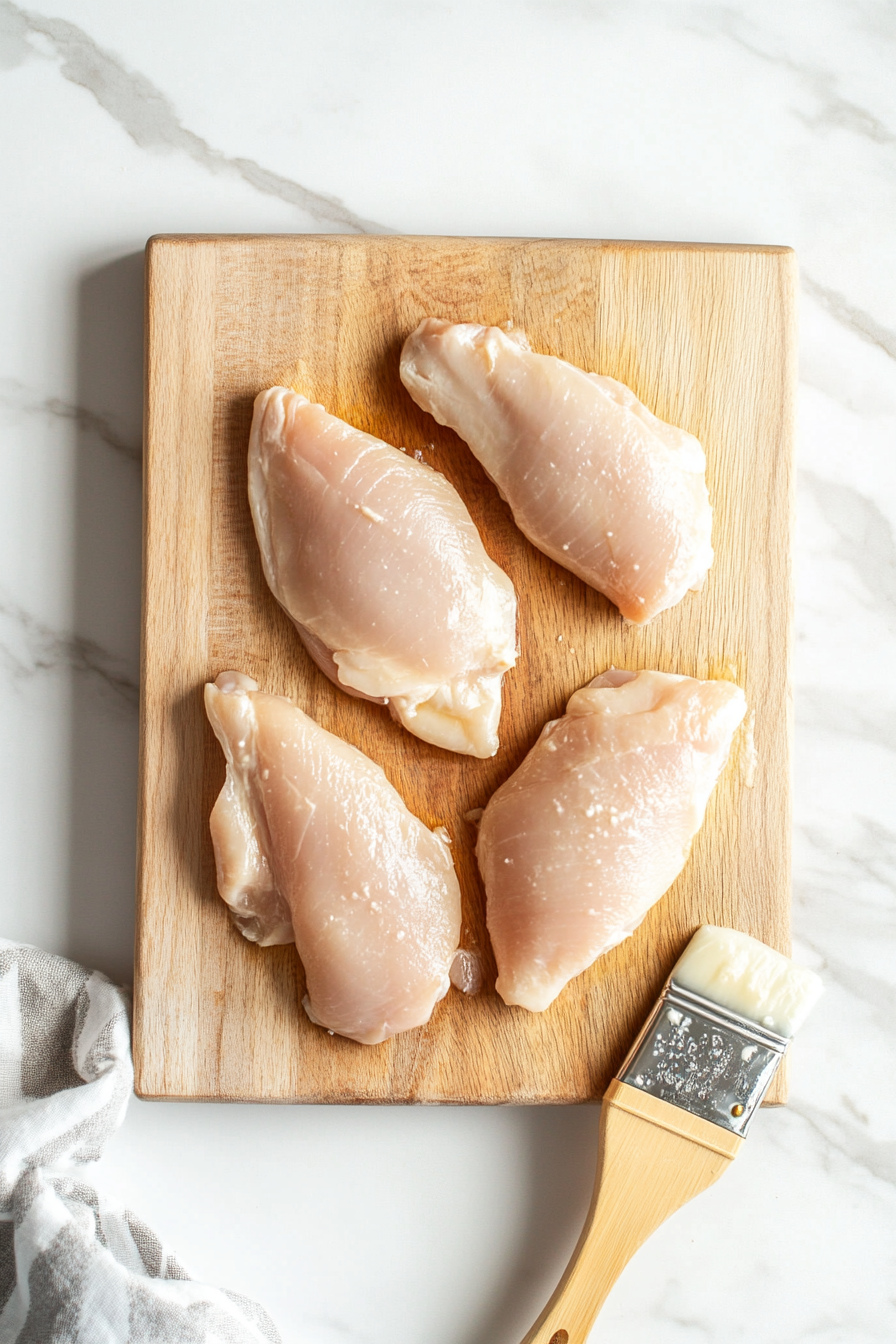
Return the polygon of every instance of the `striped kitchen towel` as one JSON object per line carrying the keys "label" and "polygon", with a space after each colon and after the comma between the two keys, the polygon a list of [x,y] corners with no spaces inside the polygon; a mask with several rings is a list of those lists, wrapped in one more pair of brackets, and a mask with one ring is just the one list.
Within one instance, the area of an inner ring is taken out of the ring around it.
{"label": "striped kitchen towel", "polygon": [[36,948],[0,939],[0,1344],[254,1344],[280,1344],[279,1334],[265,1311],[245,1297],[194,1282],[152,1232],[129,1211],[107,1201],[82,1180],[81,1166],[99,1158],[108,1139],[122,1123],[132,1088],[128,1003],[123,992],[104,976]]}

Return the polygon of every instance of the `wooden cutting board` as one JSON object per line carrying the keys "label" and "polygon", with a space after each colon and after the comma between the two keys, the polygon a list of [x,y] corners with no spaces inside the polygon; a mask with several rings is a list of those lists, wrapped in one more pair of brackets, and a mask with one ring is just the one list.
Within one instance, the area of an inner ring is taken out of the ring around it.
{"label": "wooden cutting board", "polygon": [[[729,924],[789,951],[791,549],[795,259],[790,249],[554,240],[309,236],[287,237],[157,237],[148,244],[144,606],[138,926],[134,1047],[137,1091],[142,1097],[291,1102],[574,1102],[599,1098],[646,1015],[678,952],[701,922]],[[246,451],[254,396],[272,383],[289,383],[353,425],[422,455],[458,487],[495,561],[510,574],[519,595],[520,660],[506,679],[500,751],[490,762],[452,755],[409,736],[380,708],[340,693],[316,670],[264,583],[246,498]],[[417,816],[449,830],[464,897],[463,944],[482,956],[487,985],[475,998],[452,990],[427,1025],[377,1047],[362,1046],[312,1026],[300,1006],[304,977],[294,947],[258,949],[236,933],[217,893],[207,817],[224,777],[224,760],[203,715],[202,685],[226,668],[247,672],[266,690],[290,696],[317,721],[376,759]],[[582,975],[540,1016],[507,1006],[497,997],[468,811],[483,805],[577,688],[611,665],[734,679],[744,688],[751,710],[683,873],[631,938]],[[657,415],[696,434],[706,448],[716,556],[705,587],[643,629],[624,624],[614,606],[528,545],[467,447],[416,407],[398,381],[401,342],[424,315],[524,327],[534,348],[626,382]]]}

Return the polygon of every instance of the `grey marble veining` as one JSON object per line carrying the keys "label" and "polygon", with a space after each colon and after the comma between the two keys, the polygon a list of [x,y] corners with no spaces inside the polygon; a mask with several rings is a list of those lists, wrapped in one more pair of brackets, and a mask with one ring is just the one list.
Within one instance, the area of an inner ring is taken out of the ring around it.
{"label": "grey marble veining", "polygon": [[806,293],[816,300],[837,320],[866,340],[876,345],[891,358],[896,359],[896,332],[881,325],[869,314],[851,305],[843,295],[818,283],[804,271],[801,278],[802,287]]}
{"label": "grey marble veining", "polygon": [[[799,250],[802,284],[795,686],[794,931],[798,956],[823,974],[828,991],[794,1049],[792,1105],[760,1115],[732,1172],[652,1237],[620,1280],[594,1331],[594,1344],[876,1344],[896,1336],[896,681],[896,150],[896,8],[873,0],[757,0],[749,5],[649,0],[458,0],[449,4],[359,0],[122,6],[107,0],[0,1],[0,160],[6,245],[0,254],[0,678],[7,728],[0,782],[3,858],[0,929],[127,977],[131,959],[140,573],[141,245],[152,232],[325,230],[426,232],[625,237],[787,243]],[[592,1178],[597,1117],[594,1109],[485,1111],[159,1106],[136,1103],[97,1179],[161,1230],[196,1274],[260,1299],[291,1344],[516,1344],[549,1293],[578,1234]]]}
{"label": "grey marble veining", "polygon": [[6,624],[12,633],[9,639],[0,638],[0,656],[9,674],[15,679],[61,670],[94,677],[129,705],[136,707],[139,687],[134,671],[123,666],[120,660],[92,641],[81,636],[48,627],[18,605],[5,599],[0,591],[0,628]]}
{"label": "grey marble veining", "polygon": [[211,172],[233,172],[262,194],[272,195],[297,208],[316,222],[337,231],[382,232],[382,227],[360,219],[335,198],[317,193],[269,170],[251,159],[227,156],[181,123],[169,99],[142,74],[128,68],[80,27],[68,21],[21,8],[8,0],[0,0],[5,36],[8,43],[3,61],[7,68],[32,54],[58,60],[61,76],[92,94],[101,108],[119,123],[140,149],[161,149],[183,153]]}
{"label": "grey marble veining", "polygon": [[[780,69],[804,86],[818,105],[812,113],[799,111],[795,113],[811,130],[840,129],[884,145],[896,144],[896,133],[869,109],[849,100],[839,92],[841,73],[836,67],[836,53],[832,48],[825,53],[827,60],[825,66],[791,55],[793,48],[784,33],[771,31],[761,22],[757,22],[749,5],[739,10],[721,6],[711,6],[704,10],[705,18],[697,30],[720,36],[738,45],[752,56]],[[802,26],[796,34],[796,51],[802,47],[806,33]],[[802,7],[807,18],[810,11]]]}
{"label": "grey marble veining", "polygon": [[111,416],[98,413],[55,396],[43,396],[13,379],[1,379],[0,384],[0,405],[9,410],[26,414],[59,419],[70,422],[80,431],[94,435],[103,443],[127,459],[139,464],[142,459],[142,443],[128,435],[115,425]]}

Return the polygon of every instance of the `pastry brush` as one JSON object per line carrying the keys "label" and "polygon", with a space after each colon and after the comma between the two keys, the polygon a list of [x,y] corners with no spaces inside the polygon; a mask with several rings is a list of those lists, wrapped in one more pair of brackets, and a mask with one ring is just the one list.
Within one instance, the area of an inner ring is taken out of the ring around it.
{"label": "pastry brush", "polygon": [[620,1070],[607,1089],[602,1103],[598,1166],[593,1200],[581,1237],[555,1293],[522,1344],[584,1344],[612,1285],[636,1250],[667,1217],[718,1179],[739,1151],[754,1116],[795,1033],[823,990],[819,977],[759,941],[737,931],[708,925],[699,928],[673,969],[659,999]]}

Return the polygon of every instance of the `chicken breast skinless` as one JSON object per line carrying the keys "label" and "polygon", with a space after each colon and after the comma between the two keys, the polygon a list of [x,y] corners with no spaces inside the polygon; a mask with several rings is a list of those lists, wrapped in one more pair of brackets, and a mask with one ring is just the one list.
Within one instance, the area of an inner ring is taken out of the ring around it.
{"label": "chicken breast skinless", "polygon": [[389,704],[393,716],[419,738],[454,752],[489,758],[497,752],[502,676],[516,661],[516,597],[508,576],[489,558],[464,503],[445,477],[408,454],[348,425],[292,390],[275,386],[256,398],[249,450],[249,498],[267,583],[294,623],[312,658],[333,682],[351,694]]}
{"label": "chicken breast skinless", "polygon": [[523,333],[427,318],[406,340],[401,357],[401,380],[415,401],[441,424],[451,427],[470,447],[511,508],[517,526],[536,547],[609,598],[630,622],[645,623],[701,585],[714,557],[710,541],[712,517],[705,481],[706,456],[696,437],[655,417],[625,385],[610,377],[588,373],[556,357],[532,353]]}
{"label": "chicken breast skinless", "polygon": [[481,819],[476,853],[487,897],[487,922],[498,967],[497,989],[505,1002],[537,1012],[546,1009],[568,982],[632,933],[682,870],[746,708],[742,689],[728,681],[704,681],[653,671],[634,673],[611,670],[572,695],[563,718],[548,723],[519,768],[492,796]]}
{"label": "chicken breast skinless", "polygon": [[210,818],[219,891],[245,936],[264,945],[295,941],[306,975],[305,1011],[314,1023],[367,1045],[427,1022],[435,1005],[448,991],[450,970],[460,938],[460,892],[448,844],[411,814],[379,766],[353,747],[321,728],[286,698],[259,692],[255,682],[239,673],[225,672],[205,688],[206,712],[227,760],[226,780]]}

